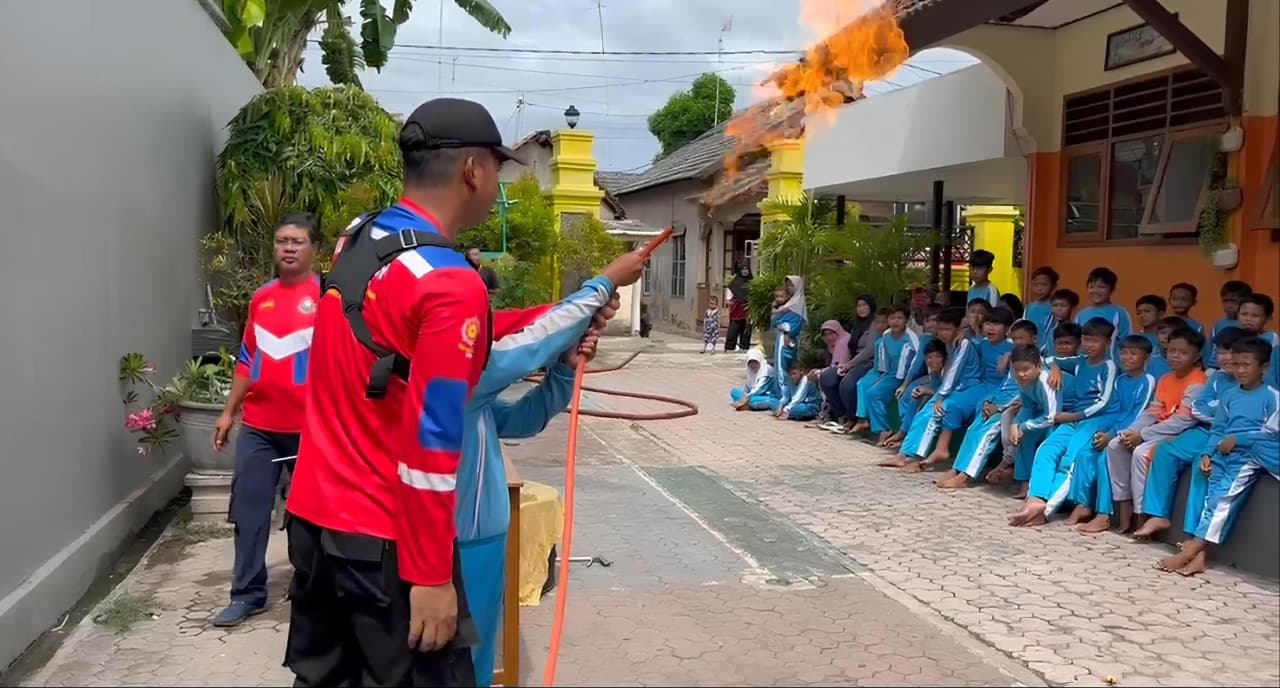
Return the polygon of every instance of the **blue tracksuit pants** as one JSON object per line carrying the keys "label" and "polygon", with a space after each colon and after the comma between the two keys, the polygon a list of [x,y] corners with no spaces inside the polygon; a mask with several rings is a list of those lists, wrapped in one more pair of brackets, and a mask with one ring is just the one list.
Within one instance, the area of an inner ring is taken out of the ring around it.
{"label": "blue tracksuit pants", "polygon": [[1086,448],[1092,450],[1092,436],[1111,419],[1089,419],[1074,423],[1055,427],[1036,452],[1032,469],[1029,495],[1047,502],[1046,514],[1052,514],[1068,499],[1075,476],[1075,460]]}
{"label": "blue tracksuit pants", "polygon": [[909,458],[922,459],[930,453],[937,439],[941,426],[941,414],[934,411],[935,400],[931,397],[915,415],[901,447],[901,453]]}
{"label": "blue tracksuit pants", "polygon": [[1215,451],[1211,456],[1212,470],[1208,482],[1207,493],[1199,521],[1194,531],[1195,536],[1214,544],[1220,544],[1226,540],[1253,486],[1261,474],[1268,473],[1275,479],[1280,479],[1280,449],[1269,448],[1251,454],[1237,451],[1225,456]]}
{"label": "blue tracksuit pants", "polygon": [[902,381],[887,374],[879,377],[870,385],[866,394],[859,394],[859,403],[865,396],[867,416],[872,433],[880,433],[890,429],[890,409],[892,404],[896,403],[894,395]]}
{"label": "blue tracksuit pants", "polygon": [[972,479],[977,479],[982,472],[987,460],[999,445],[1001,438],[1001,413],[996,413],[984,420],[979,412],[965,434],[961,447],[953,464],[952,469],[968,476]]}
{"label": "blue tracksuit pants", "polygon": [[989,388],[983,385],[977,385],[969,388],[952,392],[945,400],[943,406],[942,429],[954,431],[967,427],[972,420],[984,400],[990,392]]}
{"label": "blue tracksuit pants", "polygon": [[[748,408],[755,411],[772,410],[776,410],[777,399],[769,394],[762,393],[751,396],[748,402]],[[736,388],[730,391],[730,401],[735,404],[740,402],[745,394],[744,389]]]}
{"label": "blue tracksuit pants", "polygon": [[899,429],[906,433],[911,427],[914,419],[926,401],[912,397],[913,391],[928,383],[928,378],[920,378],[908,384],[902,396],[897,400],[900,420]]}
{"label": "blue tracksuit pants", "polygon": [[[1209,446],[1209,430],[1204,427],[1194,427],[1158,445],[1152,453],[1152,461],[1147,478],[1142,511],[1149,515],[1168,519],[1171,513],[1178,482],[1181,475],[1189,466],[1196,466],[1197,473],[1200,457],[1214,450]],[[1191,501],[1189,494],[1188,511],[1198,511],[1204,504]]]}

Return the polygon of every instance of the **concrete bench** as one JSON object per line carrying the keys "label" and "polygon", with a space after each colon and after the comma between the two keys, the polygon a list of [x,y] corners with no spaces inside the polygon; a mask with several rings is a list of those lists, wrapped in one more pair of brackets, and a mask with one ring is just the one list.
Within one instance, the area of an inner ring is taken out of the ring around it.
{"label": "concrete bench", "polygon": [[[1280,482],[1263,473],[1254,486],[1225,544],[1211,551],[1212,563],[1219,566],[1232,566],[1246,572],[1272,579],[1280,578]],[[1182,530],[1182,526],[1192,470],[1199,470],[1194,464],[1181,476],[1172,512],[1173,527],[1160,539],[1171,544],[1193,537]]]}

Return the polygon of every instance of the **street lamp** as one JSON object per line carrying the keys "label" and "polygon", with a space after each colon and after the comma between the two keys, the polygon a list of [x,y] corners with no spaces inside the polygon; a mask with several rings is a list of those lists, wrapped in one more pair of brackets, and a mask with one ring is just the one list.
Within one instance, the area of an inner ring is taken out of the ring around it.
{"label": "street lamp", "polygon": [[580,118],[580,113],[574,105],[570,105],[564,112],[565,119],[567,124],[570,129],[576,128]]}

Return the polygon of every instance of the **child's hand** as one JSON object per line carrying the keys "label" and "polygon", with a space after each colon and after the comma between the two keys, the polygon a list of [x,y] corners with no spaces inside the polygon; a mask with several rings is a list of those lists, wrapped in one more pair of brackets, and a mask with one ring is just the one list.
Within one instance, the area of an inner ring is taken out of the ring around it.
{"label": "child's hand", "polygon": [[1120,435],[1122,445],[1126,448],[1132,450],[1142,443],[1142,438],[1140,433],[1129,430],[1124,430]]}
{"label": "child's hand", "polygon": [[[901,399],[907,388],[905,384],[896,389],[894,395],[896,399]],[[914,399],[914,392],[913,397]]]}
{"label": "child's hand", "polygon": [[1237,438],[1233,435],[1228,435],[1218,444],[1217,449],[1220,454],[1228,454],[1232,453],[1237,444]]}
{"label": "child's hand", "polygon": [[1051,364],[1047,382],[1051,389],[1060,390],[1062,383],[1062,369],[1056,364]]}
{"label": "child's hand", "polygon": [[1102,432],[1096,432],[1092,439],[1092,447],[1096,450],[1102,451],[1110,442],[1112,438],[1108,433]]}
{"label": "child's hand", "polygon": [[984,401],[982,409],[983,417],[984,420],[988,419],[1000,411],[991,401]]}
{"label": "child's hand", "polygon": [[1024,432],[1020,425],[1013,425],[1010,429],[1010,442],[1015,446],[1020,445],[1023,438]]}
{"label": "child's hand", "polygon": [[789,419],[789,411],[788,411],[784,409],[780,413],[778,417],[779,417],[779,419],[785,420]]}
{"label": "child's hand", "polygon": [[1210,455],[1203,455],[1200,460],[1199,468],[1204,476],[1209,477],[1212,471],[1212,463]]}
{"label": "child's hand", "polygon": [[940,399],[934,402],[933,411],[935,415],[943,415],[943,400]]}
{"label": "child's hand", "polygon": [[1068,424],[1074,420],[1071,414],[1064,412],[1060,412],[1054,415],[1054,423],[1059,425]]}

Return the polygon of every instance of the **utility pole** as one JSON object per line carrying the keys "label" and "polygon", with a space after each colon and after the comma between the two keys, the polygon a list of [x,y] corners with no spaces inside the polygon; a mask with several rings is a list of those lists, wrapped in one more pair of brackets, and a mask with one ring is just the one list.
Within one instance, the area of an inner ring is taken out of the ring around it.
{"label": "utility pole", "polygon": [[[600,51],[602,58],[600,64],[602,75],[606,85],[608,82],[607,65],[604,58],[605,50],[605,39],[603,19],[603,10],[604,6],[602,0],[596,0],[599,30],[600,44]],[[609,114],[609,86],[604,86],[604,111],[606,118]],[[608,141],[604,141],[603,150],[605,159],[610,159]]]}
{"label": "utility pole", "polygon": [[[444,0],[439,0],[438,11],[438,35],[437,46],[443,46],[443,28],[444,6]],[[438,60],[438,87],[437,94],[443,93],[443,60]]]}
{"label": "utility pole", "polygon": [[720,83],[722,79],[718,72],[722,70],[722,56],[724,37],[732,28],[732,14],[729,18],[722,26],[718,35],[717,62],[716,87],[714,109],[714,126],[718,127],[719,121],[719,103],[721,87]]}
{"label": "utility pole", "polygon": [[452,58],[451,86],[450,91],[451,93],[455,92],[456,86],[456,68],[458,57],[456,56]]}
{"label": "utility pole", "polygon": [[516,130],[512,141],[518,141],[523,134],[522,123],[526,101],[522,93],[518,98],[517,103],[515,120],[516,122]]}

